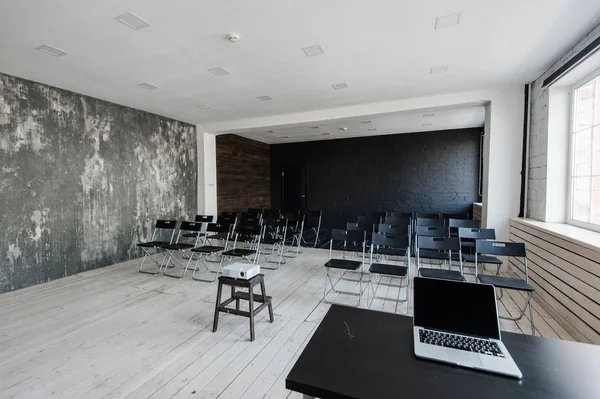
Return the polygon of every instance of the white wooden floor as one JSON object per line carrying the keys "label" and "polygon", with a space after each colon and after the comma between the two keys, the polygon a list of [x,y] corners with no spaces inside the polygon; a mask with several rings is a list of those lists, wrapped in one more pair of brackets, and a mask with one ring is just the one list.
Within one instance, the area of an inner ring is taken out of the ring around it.
{"label": "white wooden floor", "polygon": [[[256,320],[256,340],[250,343],[248,318],[221,314],[218,331],[212,334],[212,325],[216,284],[192,281],[189,274],[181,280],[137,273],[138,261],[131,261],[65,278],[48,283],[0,295],[0,398],[167,398],[297,398],[301,396],[285,389],[285,377],[329,307],[321,301],[324,279],[323,264],[329,255],[325,250],[306,249],[299,259],[290,260],[277,271],[265,270],[267,294],[273,296],[275,323],[269,323],[265,309]],[[573,339],[544,311],[535,305],[537,334],[554,338]],[[525,302],[522,294],[504,294],[500,314],[514,313]],[[518,323],[501,321],[504,330],[529,333],[529,321],[524,319]],[[394,312],[394,302],[374,300],[373,309]],[[397,289],[381,286],[377,294],[396,297]],[[406,305],[400,305],[397,313],[406,312]],[[356,289],[350,282],[346,289]]]}

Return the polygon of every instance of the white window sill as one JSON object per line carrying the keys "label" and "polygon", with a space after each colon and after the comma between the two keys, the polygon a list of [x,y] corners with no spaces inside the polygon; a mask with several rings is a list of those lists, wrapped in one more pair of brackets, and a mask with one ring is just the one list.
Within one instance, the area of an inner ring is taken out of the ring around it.
{"label": "white window sill", "polygon": [[519,218],[513,217],[513,221],[525,224],[544,231],[550,234],[585,247],[597,252],[600,254],[600,232],[593,231],[567,224],[561,223],[547,223],[531,219]]}

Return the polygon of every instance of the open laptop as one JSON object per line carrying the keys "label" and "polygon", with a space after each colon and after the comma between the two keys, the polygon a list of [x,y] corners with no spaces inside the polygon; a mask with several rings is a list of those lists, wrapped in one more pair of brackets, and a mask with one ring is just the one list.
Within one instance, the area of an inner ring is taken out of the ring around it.
{"label": "open laptop", "polygon": [[427,278],[414,277],[414,339],[415,355],[419,357],[514,377],[522,379],[522,374],[501,340],[497,310],[495,288],[491,285],[470,283]]}

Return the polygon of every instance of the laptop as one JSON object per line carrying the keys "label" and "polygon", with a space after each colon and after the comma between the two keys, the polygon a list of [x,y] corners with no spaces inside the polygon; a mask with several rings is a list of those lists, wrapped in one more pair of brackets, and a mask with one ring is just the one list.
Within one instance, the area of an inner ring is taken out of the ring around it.
{"label": "laptop", "polygon": [[518,378],[522,378],[521,372],[501,340],[497,310],[495,289],[492,285],[461,282],[428,278],[414,277],[414,341],[415,355],[418,357]]}

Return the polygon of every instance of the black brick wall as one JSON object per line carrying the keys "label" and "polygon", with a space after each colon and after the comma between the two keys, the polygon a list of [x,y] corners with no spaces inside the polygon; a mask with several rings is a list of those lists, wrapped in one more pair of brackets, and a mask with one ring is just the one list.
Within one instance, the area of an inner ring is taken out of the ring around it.
{"label": "black brick wall", "polygon": [[281,208],[281,165],[287,163],[307,163],[307,201],[309,209],[322,209],[324,216],[323,223],[325,227],[341,227],[347,221],[371,211],[470,212],[472,203],[480,200],[478,193],[478,171],[481,128],[442,131],[284,144],[271,145],[271,195],[272,207]]}

